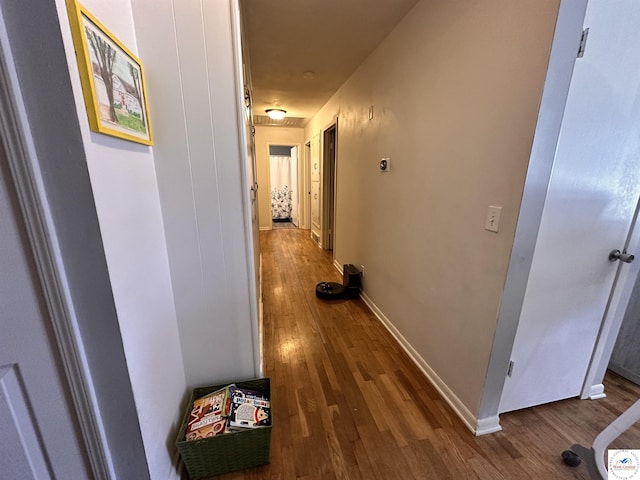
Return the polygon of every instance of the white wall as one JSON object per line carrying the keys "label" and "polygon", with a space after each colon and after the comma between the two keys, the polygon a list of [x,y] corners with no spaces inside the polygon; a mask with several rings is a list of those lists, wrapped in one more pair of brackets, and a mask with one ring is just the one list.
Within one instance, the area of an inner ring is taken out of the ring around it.
{"label": "white wall", "polygon": [[[90,132],[85,109],[64,0],[56,0],[88,166],[125,353],[151,478],[171,478],[173,468],[167,444],[172,444],[175,426],[181,415],[181,403],[185,390],[185,376],[176,318],[153,153],[151,148],[119,139]],[[106,2],[95,0],[86,0],[82,3],[125,45],[136,54],[137,48],[130,0]]]}
{"label": "white wall", "polygon": [[236,94],[236,66],[234,62],[230,1],[204,2],[200,0],[184,1],[132,0],[140,57],[144,62],[155,143],[154,148],[160,194],[187,386],[210,384],[256,376],[253,338],[257,323],[251,287],[253,280],[248,254],[252,242],[246,224],[243,160],[238,105],[242,105]]}
{"label": "white wall", "polygon": [[[284,145],[299,146],[299,173],[303,180],[305,176],[303,150],[304,129],[300,128],[295,128],[260,126],[256,126],[255,141],[258,184],[259,186],[258,192],[259,208],[260,229],[267,230],[272,228],[271,200],[270,187],[269,145]],[[303,204],[303,198],[308,197],[303,187],[304,182],[300,182],[300,215],[302,216],[304,211]],[[301,225],[305,224],[301,216]]]}
{"label": "white wall", "polygon": [[[420,2],[304,129],[307,142],[338,116],[336,237],[334,247],[336,262],[365,265],[363,281],[366,297],[396,331],[422,365],[440,385],[470,425],[475,421],[486,375],[537,116],[559,2],[555,0],[511,3],[492,0],[481,2]],[[488,205],[503,206],[499,234],[483,230]],[[382,175],[377,167],[381,157],[391,157],[391,171]],[[370,104],[374,106],[374,119],[369,121],[367,115]]]}

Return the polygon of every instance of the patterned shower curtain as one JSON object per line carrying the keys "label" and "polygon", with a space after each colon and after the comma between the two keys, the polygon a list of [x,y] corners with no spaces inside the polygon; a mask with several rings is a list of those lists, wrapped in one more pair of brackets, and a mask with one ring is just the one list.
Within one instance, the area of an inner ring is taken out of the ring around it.
{"label": "patterned shower curtain", "polygon": [[268,158],[270,159],[271,200],[272,219],[290,219],[292,207],[291,174],[291,159],[289,156],[273,155]]}

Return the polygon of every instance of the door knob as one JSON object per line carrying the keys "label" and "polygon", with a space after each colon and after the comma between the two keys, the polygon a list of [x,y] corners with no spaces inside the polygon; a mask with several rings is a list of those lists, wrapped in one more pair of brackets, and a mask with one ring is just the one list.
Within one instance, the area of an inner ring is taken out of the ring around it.
{"label": "door knob", "polygon": [[626,250],[622,252],[619,250],[615,249],[610,252],[609,257],[609,261],[613,262],[617,260],[619,260],[622,262],[627,263],[631,263],[634,261],[635,257],[634,255],[630,254],[627,253]]}

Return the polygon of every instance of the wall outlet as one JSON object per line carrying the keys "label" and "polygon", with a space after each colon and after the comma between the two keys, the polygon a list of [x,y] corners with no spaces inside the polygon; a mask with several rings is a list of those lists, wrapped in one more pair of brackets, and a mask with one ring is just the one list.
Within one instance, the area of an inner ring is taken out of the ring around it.
{"label": "wall outlet", "polygon": [[498,233],[502,207],[494,206],[489,206],[487,210],[487,214],[485,222],[485,229],[494,232]]}

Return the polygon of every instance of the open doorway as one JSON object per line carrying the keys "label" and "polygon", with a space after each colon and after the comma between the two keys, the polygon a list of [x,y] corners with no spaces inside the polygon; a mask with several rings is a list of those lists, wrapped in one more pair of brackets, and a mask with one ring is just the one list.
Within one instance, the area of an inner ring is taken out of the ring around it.
{"label": "open doorway", "polygon": [[298,177],[298,147],[289,145],[269,145],[269,164],[272,228],[297,228],[299,224],[299,200]]}
{"label": "open doorway", "polygon": [[[640,268],[637,263],[623,268],[622,272],[626,271],[627,276],[621,275],[618,280],[620,284],[617,288],[619,292],[618,308],[612,313],[611,332],[618,332],[616,336],[608,335],[603,354],[603,362],[608,361],[607,367],[614,372],[632,382],[640,386],[640,353],[638,347],[638,341],[640,341]],[[640,199],[636,206],[633,229],[623,249],[637,254],[639,250],[640,226],[638,219],[640,215]],[[604,371],[603,363],[597,375],[596,381]],[[632,262],[634,258],[627,257],[624,262]]]}
{"label": "open doorway", "polygon": [[621,327],[615,343],[608,367],[608,368],[632,382],[640,385],[640,353],[638,347],[638,343],[640,340],[640,276],[636,278],[630,300],[625,310]]}
{"label": "open doorway", "polygon": [[[589,1],[583,23],[599,35],[591,37],[584,58],[575,59],[575,48],[567,49],[573,68],[558,136],[553,141],[553,163],[537,233],[535,245],[500,403],[499,414],[577,396],[594,399],[605,396],[602,381],[611,352],[608,346],[619,331],[618,313],[623,293],[637,274],[637,264],[627,265],[634,258],[626,252],[635,253],[639,238],[637,205],[640,197],[640,167],[637,162],[638,126],[633,120],[637,110],[634,93],[640,83],[639,64],[626,62],[628,47],[640,41],[636,26],[640,16],[638,5],[630,1],[612,8],[606,1]],[[594,68],[603,75],[593,75]],[[589,102],[581,101],[588,96]]]}
{"label": "open doorway", "polygon": [[335,204],[336,182],[336,153],[337,131],[337,124],[334,124],[324,131],[323,138],[323,170],[322,193],[323,202],[322,217],[322,244],[324,249],[329,250],[333,250],[335,231]]}

